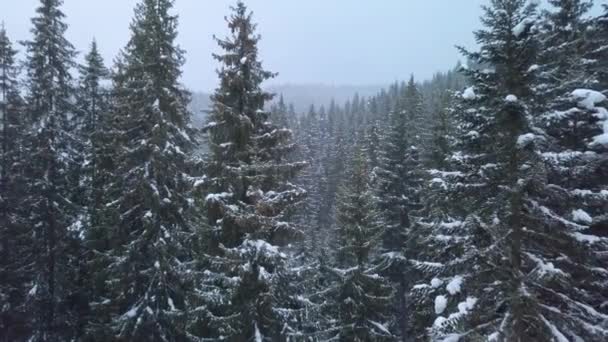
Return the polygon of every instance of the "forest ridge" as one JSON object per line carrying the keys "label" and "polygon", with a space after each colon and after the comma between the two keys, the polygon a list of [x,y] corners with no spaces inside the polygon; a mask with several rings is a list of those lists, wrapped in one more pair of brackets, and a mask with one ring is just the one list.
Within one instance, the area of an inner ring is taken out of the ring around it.
{"label": "forest ridge", "polygon": [[76,48],[65,38],[67,26],[61,0],[40,0],[31,23],[31,39],[14,45],[3,26],[0,35],[0,341],[54,342],[59,341],[273,341],[597,342],[608,341],[608,109],[608,4],[599,16],[589,16],[592,0],[545,0],[504,0],[490,0],[483,10],[481,29],[473,33],[478,49],[458,48],[467,62],[422,83],[412,77],[366,98],[355,95],[348,101],[299,112],[282,98],[263,89],[261,84],[277,75],[263,67],[258,54],[259,35],[251,12],[241,0],[229,9],[227,37],[217,37],[218,84],[203,126],[192,124],[191,95],[180,82],[186,53],[177,45],[178,23],[173,0],[140,0],[134,11],[130,39],[109,68],[93,40],[82,64],[77,62]]}

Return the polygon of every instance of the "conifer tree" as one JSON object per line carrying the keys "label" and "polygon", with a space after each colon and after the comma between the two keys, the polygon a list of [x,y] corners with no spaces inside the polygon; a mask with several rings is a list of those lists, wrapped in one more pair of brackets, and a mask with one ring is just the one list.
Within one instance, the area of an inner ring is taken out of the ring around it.
{"label": "conifer tree", "polygon": [[406,283],[409,278],[407,275],[405,253],[409,252],[407,246],[411,225],[411,218],[413,211],[419,208],[419,193],[421,185],[421,172],[419,168],[419,154],[416,137],[422,114],[422,98],[412,75],[407,85],[402,85],[401,90],[394,90],[398,100],[395,108],[391,114],[391,121],[385,139],[379,162],[380,166],[375,171],[379,207],[383,214],[384,220],[383,247],[384,255],[389,264],[385,271],[393,283],[398,287],[396,296],[394,317],[401,317],[392,324],[399,324],[400,335],[404,338],[407,334],[406,294],[409,287]]}
{"label": "conifer tree", "polygon": [[90,50],[85,57],[85,64],[79,67],[78,91],[76,97],[77,116],[72,123],[74,131],[74,135],[78,137],[79,143],[78,149],[79,155],[79,162],[77,166],[77,172],[81,191],[79,198],[86,211],[87,226],[92,225],[91,221],[95,216],[95,210],[100,208],[102,204],[99,195],[100,189],[98,168],[100,164],[98,152],[102,147],[102,135],[107,134],[108,127],[104,127],[104,117],[109,111],[109,90],[105,86],[110,76],[109,70],[105,67],[103,59],[98,50],[97,44],[94,39],[90,46]]}
{"label": "conifer tree", "polygon": [[372,189],[369,184],[370,180],[364,153],[359,149],[355,155],[348,179],[339,191],[337,214],[337,248],[335,252],[336,267],[331,269],[334,278],[326,291],[326,300],[330,303],[327,307],[334,326],[327,333],[338,341],[393,341],[394,337],[389,330],[390,303],[392,299],[392,289],[387,279],[379,275],[382,269],[379,254],[382,238],[382,228]]}
{"label": "conifer tree", "polygon": [[458,111],[459,151],[454,155],[458,172],[438,173],[436,182],[453,194],[465,197],[430,225],[436,237],[443,235],[445,256],[431,254],[427,262],[417,264],[435,276],[429,283],[417,285],[433,294],[436,318],[431,329],[431,338],[515,340],[547,341],[569,339],[598,340],[605,334],[600,307],[588,294],[597,293],[603,281],[588,283],[585,279],[601,279],[598,260],[586,246],[572,218],[562,215],[570,210],[556,210],[552,203],[561,196],[540,150],[542,141],[547,139],[542,129],[536,126],[536,112],[538,84],[535,76],[538,47],[536,4],[520,0],[493,0],[490,6],[484,7],[485,15],[482,19],[486,29],[476,32],[480,52],[463,52],[477,67],[465,71],[474,85],[463,93],[464,104]]}
{"label": "conifer tree", "polygon": [[230,34],[226,39],[215,39],[224,52],[213,56],[222,64],[219,70],[220,84],[212,98],[213,104],[209,122],[206,127],[209,133],[211,153],[207,184],[209,191],[206,201],[209,222],[212,229],[212,242],[207,259],[209,269],[203,282],[203,288],[207,293],[207,316],[201,321],[208,325],[202,330],[206,338],[223,338],[232,340],[280,341],[298,333],[297,323],[301,306],[285,278],[290,276],[286,264],[286,255],[281,249],[302,234],[285,218],[289,210],[305,196],[305,191],[289,182],[306,163],[288,162],[289,153],[295,147],[291,140],[291,130],[275,126],[263,109],[266,102],[272,99],[272,94],[261,90],[261,83],[276,75],[263,69],[258,57],[259,35],[255,33],[256,25],[252,23],[252,15],[240,0],[227,20]]}
{"label": "conifer tree", "polygon": [[20,205],[29,208],[30,213],[26,220],[32,236],[29,257],[31,281],[25,308],[30,316],[30,340],[35,341],[58,340],[77,338],[80,334],[79,313],[87,304],[76,285],[79,255],[78,241],[82,226],[77,218],[78,204],[71,201],[75,184],[71,178],[69,172],[75,165],[75,138],[71,135],[70,120],[74,113],[71,69],[73,65],[74,49],[65,37],[67,26],[61,7],[62,0],[41,0],[35,16],[32,20],[32,40],[25,42],[27,57],[25,64],[26,80],[27,125],[24,150],[29,162],[24,163],[27,187],[24,198]]}
{"label": "conifer tree", "polygon": [[9,38],[5,29],[1,26],[0,31],[0,278],[4,280],[0,286],[0,319],[0,334],[7,340],[22,340],[26,335],[25,329],[27,317],[23,313],[23,305],[27,293],[26,286],[28,272],[27,263],[25,258],[30,240],[24,225],[24,213],[18,203],[22,202],[23,182],[22,163],[24,159],[20,152],[23,138],[23,104],[17,79],[18,71],[15,58],[17,54]]}
{"label": "conifer tree", "polygon": [[106,227],[107,231],[95,237],[100,240],[93,244],[96,257],[92,262],[101,274],[94,304],[97,314],[89,332],[94,340],[117,339],[121,340],[184,341],[190,338],[187,328],[188,300],[193,292],[191,275],[192,245],[199,224],[192,196],[193,178],[191,174],[194,168],[191,154],[196,144],[188,110],[189,94],[179,82],[184,53],[176,43],[178,18],[173,11],[173,0],[143,0],[136,7],[129,42],[122,52],[114,79],[114,101],[111,115],[116,135],[111,139],[122,148],[114,148],[115,168],[111,182],[105,186],[103,197],[106,209],[93,232]]}

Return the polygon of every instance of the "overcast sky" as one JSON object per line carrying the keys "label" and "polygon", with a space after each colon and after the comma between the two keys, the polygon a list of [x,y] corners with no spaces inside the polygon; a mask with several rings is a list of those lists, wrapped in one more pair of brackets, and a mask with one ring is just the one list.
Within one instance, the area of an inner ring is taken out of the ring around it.
{"label": "overcast sky", "polygon": [[[340,85],[382,85],[397,79],[403,79],[413,72],[420,78],[429,78],[434,72],[452,67],[459,57],[454,45],[473,46],[472,31],[479,28],[480,5],[487,0],[248,0],[244,1],[254,13],[254,19],[262,36],[261,55],[267,69],[281,74],[271,84],[296,83],[320,83]],[[176,10],[180,17],[179,43],[187,52],[187,63],[184,69],[184,83],[194,90],[209,91],[216,87],[217,79],[215,72],[216,64],[210,53],[219,51],[211,35],[223,36],[227,33],[224,17],[236,0],[176,0]],[[129,25],[136,0],[64,0],[64,10],[69,24],[68,37],[79,51],[86,50],[92,38],[96,38],[108,65],[129,37]],[[0,20],[4,20],[8,32],[13,41],[28,39],[31,19],[39,0],[0,0]]]}

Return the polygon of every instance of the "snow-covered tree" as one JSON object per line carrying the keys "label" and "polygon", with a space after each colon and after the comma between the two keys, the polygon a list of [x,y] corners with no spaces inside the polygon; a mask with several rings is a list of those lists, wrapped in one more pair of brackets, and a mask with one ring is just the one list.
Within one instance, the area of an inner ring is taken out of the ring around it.
{"label": "snow-covered tree", "polygon": [[380,166],[374,170],[376,180],[377,196],[384,220],[383,245],[384,256],[391,265],[385,270],[392,282],[398,286],[395,304],[395,317],[401,317],[392,324],[399,324],[400,335],[405,335],[407,322],[406,304],[407,282],[409,278],[405,269],[404,256],[410,227],[412,211],[417,209],[419,205],[419,193],[421,185],[421,175],[417,134],[417,127],[419,127],[422,114],[422,98],[412,75],[407,85],[401,87],[395,107],[390,115],[390,124],[387,130],[379,161]]}
{"label": "snow-covered tree", "polygon": [[111,144],[102,140],[102,135],[107,134],[108,127],[104,127],[105,116],[109,114],[109,90],[105,87],[110,76],[109,70],[105,67],[103,59],[99,53],[96,41],[91,42],[90,50],[85,56],[85,63],[79,67],[78,88],[76,94],[76,113],[71,121],[73,133],[78,139],[77,152],[78,163],[75,170],[75,177],[79,182],[79,193],[73,198],[81,203],[84,208],[83,216],[87,226],[91,225],[97,214],[94,212],[102,206],[100,198],[101,187],[98,167],[102,164],[97,151],[103,148],[102,143]]}
{"label": "snow-covered tree", "polygon": [[73,114],[73,100],[74,92],[71,73],[73,65],[74,49],[65,37],[67,26],[61,7],[63,0],[41,0],[32,23],[32,39],[24,43],[27,54],[25,64],[26,78],[27,126],[23,154],[28,160],[23,164],[27,185],[21,206],[29,208],[29,215],[25,218],[32,237],[27,262],[30,268],[26,309],[30,317],[29,326],[30,339],[35,341],[76,339],[80,333],[80,313],[87,304],[80,294],[80,290],[76,284],[79,258],[78,237],[82,228],[77,219],[78,204],[71,201],[76,184],[71,180],[69,171],[75,164],[74,140],[70,130],[70,120]]}
{"label": "snow-covered tree", "polygon": [[[458,194],[460,203],[444,206],[453,209],[439,214],[435,220],[428,222],[431,237],[443,237],[444,253],[429,256],[426,262],[419,262],[419,267],[435,277],[428,283],[418,284],[417,289],[433,295],[436,318],[430,331],[432,339],[474,339],[551,341],[563,339],[601,340],[605,333],[604,321],[598,299],[588,295],[599,291],[602,277],[597,256],[588,248],[586,235],[577,230],[580,226],[570,215],[574,213],[553,178],[550,166],[541,153],[551,140],[537,124],[540,88],[536,78],[539,37],[535,2],[527,3],[522,0],[493,0],[482,19],[486,29],[475,32],[480,52],[462,51],[478,67],[465,70],[473,85],[462,94],[464,103],[458,110],[458,128],[460,132],[453,172],[437,172],[435,182],[452,194]],[[561,201],[561,209],[553,207]]]}
{"label": "snow-covered tree", "polygon": [[89,330],[94,339],[185,341],[189,339],[185,317],[189,311],[188,299],[192,292],[191,262],[192,242],[197,232],[198,222],[192,195],[193,178],[190,174],[194,167],[191,155],[196,143],[188,109],[189,94],[179,82],[184,61],[183,52],[176,43],[178,19],[173,10],[173,0],[142,0],[136,7],[131,29],[131,38],[122,52],[114,77],[113,106],[111,115],[116,133],[113,140],[121,148],[115,148],[113,180],[105,186],[103,197],[107,209],[94,232],[99,233],[99,228],[108,230],[96,236],[93,253],[97,256],[92,262],[98,267],[99,286],[93,304],[97,314]]}
{"label": "snow-covered tree", "polygon": [[0,286],[0,319],[0,334],[8,340],[20,340],[25,337],[26,317],[23,311],[23,306],[27,293],[26,287],[28,278],[27,258],[29,239],[28,231],[24,225],[23,217],[25,208],[21,208],[18,204],[22,199],[24,182],[22,168],[23,157],[21,151],[23,136],[23,104],[18,83],[18,70],[15,58],[17,54],[9,38],[5,29],[1,26],[0,31],[0,278],[4,280]]}
{"label": "snow-covered tree", "polygon": [[337,206],[337,250],[335,250],[335,266],[330,269],[331,277],[325,295],[325,300],[330,304],[326,306],[331,318],[331,327],[326,333],[329,337],[342,341],[391,341],[395,338],[389,330],[392,295],[392,288],[388,279],[380,275],[383,263],[379,257],[382,239],[382,226],[380,222],[380,213],[376,208],[376,203],[370,183],[369,171],[364,153],[359,149],[355,155],[349,175],[339,193]]}
{"label": "snow-covered tree", "polygon": [[286,266],[287,255],[281,249],[302,234],[287,219],[286,215],[305,195],[305,191],[290,182],[305,163],[289,162],[289,154],[296,146],[291,142],[292,134],[289,129],[279,127],[269,120],[269,114],[262,109],[273,96],[261,89],[261,83],[276,75],[263,69],[258,57],[258,44],[260,37],[255,31],[256,27],[245,5],[239,1],[227,19],[230,35],[224,39],[215,39],[224,52],[213,56],[222,64],[218,72],[221,83],[212,97],[213,105],[206,129],[209,133],[211,154],[208,171],[206,206],[210,225],[212,242],[207,255],[208,271],[202,285],[208,296],[205,316],[201,321],[207,325],[202,331],[206,338],[222,338],[233,340],[277,341],[298,333],[297,323],[301,306],[288,282],[283,281],[290,273]]}

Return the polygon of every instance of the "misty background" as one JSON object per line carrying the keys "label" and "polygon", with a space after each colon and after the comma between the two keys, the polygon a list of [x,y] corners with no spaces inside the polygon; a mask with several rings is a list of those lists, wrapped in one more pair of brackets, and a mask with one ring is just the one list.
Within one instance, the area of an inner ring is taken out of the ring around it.
{"label": "misty background", "polygon": [[[260,54],[266,68],[280,75],[265,86],[270,90],[284,95],[286,102],[293,103],[298,112],[305,112],[310,105],[327,105],[332,98],[342,104],[355,93],[365,97],[376,94],[378,90],[397,80],[406,80],[413,72],[417,80],[428,80],[434,73],[452,68],[460,58],[455,46],[474,47],[474,37],[470,33],[480,27],[481,6],[489,0],[448,1],[444,0],[386,0],[378,1],[356,0],[318,0],[296,1],[270,0],[248,0],[247,4],[254,14],[254,20],[259,23],[258,31],[263,37],[260,43]],[[196,122],[202,120],[200,113],[208,105],[208,96],[217,85],[216,62],[210,54],[219,51],[212,35],[223,38],[227,31],[224,18],[229,12],[229,7],[235,4],[235,0],[176,0],[175,7],[180,19],[178,42],[186,52],[186,63],[183,69],[183,83],[194,92],[193,109],[197,114]],[[112,65],[114,58],[129,39],[129,26],[137,0],[65,0],[63,8],[69,25],[67,37],[79,51],[85,51],[94,37],[107,65]],[[29,39],[30,20],[39,0],[5,0],[0,2],[0,10],[8,33],[17,41]],[[599,13],[599,3],[593,13]]]}

